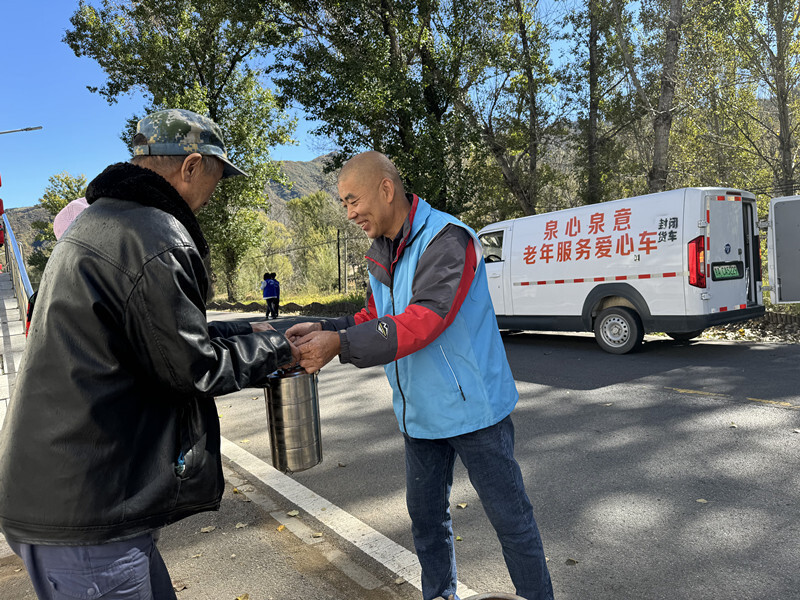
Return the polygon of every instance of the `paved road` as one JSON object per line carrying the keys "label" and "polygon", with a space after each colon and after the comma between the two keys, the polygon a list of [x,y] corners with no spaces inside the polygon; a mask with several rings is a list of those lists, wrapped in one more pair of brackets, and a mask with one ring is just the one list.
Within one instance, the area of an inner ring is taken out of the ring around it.
{"label": "paved road", "polygon": [[[620,357],[601,352],[590,336],[522,333],[506,336],[506,348],[521,396],[514,415],[517,431],[517,453],[535,506],[558,600],[788,600],[800,598],[800,475],[800,399],[797,368],[800,346],[719,342],[684,344],[649,337],[641,353]],[[270,463],[263,392],[252,389],[217,400],[229,456],[244,451],[253,458],[246,468],[226,460],[228,485],[221,513],[199,515],[165,530],[161,546],[174,578],[188,586],[178,594],[181,600],[232,599],[249,592],[250,599],[319,598],[409,599],[419,597],[410,583],[398,583],[391,571],[381,566],[387,543],[407,554],[412,547],[404,501],[402,440],[390,407],[390,392],[381,368],[359,370],[334,361],[319,374],[324,463],[277,483],[297,482],[317,496],[294,518],[286,514],[297,505],[258,480],[258,463]],[[467,508],[453,508],[461,582],[476,592],[511,591],[497,543],[462,467],[458,464],[452,499]],[[351,524],[341,530],[326,516],[341,509],[388,541],[366,545],[374,559],[344,540],[355,537]],[[0,598],[32,598],[13,556],[0,560]],[[257,316],[211,313],[212,318],[256,320]],[[275,324],[284,329],[293,319],[281,318]],[[200,529],[212,525],[217,529],[205,534]]]}
{"label": "paved road", "polygon": [[[641,353],[617,357],[600,351],[591,336],[524,333],[506,336],[506,347],[521,396],[514,417],[517,430],[517,451],[537,515],[558,598],[566,600],[679,599],[740,600],[800,598],[800,478],[797,467],[800,454],[799,345],[711,342],[685,344],[649,337]],[[360,370],[333,362],[319,374],[325,462],[293,478],[402,546],[412,548],[404,500],[402,440],[390,408],[390,392],[381,368]],[[467,508],[454,510],[460,580],[477,592],[511,591],[496,540],[460,464],[453,489],[453,504],[466,502]],[[219,399],[223,436],[263,460],[270,462],[263,395],[249,391]]]}

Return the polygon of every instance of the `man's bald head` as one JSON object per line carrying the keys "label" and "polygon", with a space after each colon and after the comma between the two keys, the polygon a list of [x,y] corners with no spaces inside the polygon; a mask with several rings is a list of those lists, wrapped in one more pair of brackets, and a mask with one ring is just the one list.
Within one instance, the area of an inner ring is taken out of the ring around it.
{"label": "man's bald head", "polygon": [[355,156],[345,163],[339,174],[337,187],[342,204],[347,211],[348,218],[359,226],[372,240],[382,236],[393,239],[402,228],[405,220],[410,211],[411,205],[407,198],[396,167],[386,156],[378,152],[370,151]]}
{"label": "man's bald head", "polygon": [[344,164],[338,176],[338,182],[351,177],[358,181],[378,184],[382,179],[387,178],[393,183],[395,197],[405,197],[404,188],[397,169],[391,160],[382,153],[375,151],[367,151],[353,157]]}

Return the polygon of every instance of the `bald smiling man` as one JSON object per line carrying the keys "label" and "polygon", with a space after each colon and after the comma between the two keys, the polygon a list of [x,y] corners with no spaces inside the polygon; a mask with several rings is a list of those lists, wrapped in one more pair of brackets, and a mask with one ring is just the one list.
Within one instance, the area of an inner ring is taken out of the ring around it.
{"label": "bald smiling man", "polygon": [[406,192],[394,163],[378,151],[356,155],[341,168],[337,188],[348,218],[359,226],[373,242],[367,254],[369,281],[366,307],[356,315],[314,323],[300,323],[287,330],[287,337],[299,347],[302,367],[313,373],[338,355],[341,362],[361,367],[383,365],[393,391],[393,407],[405,442],[407,503],[416,550],[422,569],[423,599],[458,598],[454,543],[449,503],[456,454],[460,457],[502,545],[504,559],[518,595],[529,600],[549,600],[554,597],[538,528],[514,454],[514,430],[510,415],[518,399],[489,294],[481,248],[474,231],[454,217],[432,208],[425,200]]}

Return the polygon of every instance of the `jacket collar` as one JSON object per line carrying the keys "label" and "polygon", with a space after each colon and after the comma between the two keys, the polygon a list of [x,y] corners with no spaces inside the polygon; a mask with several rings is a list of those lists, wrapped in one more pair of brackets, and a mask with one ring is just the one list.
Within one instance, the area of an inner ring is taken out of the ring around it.
{"label": "jacket collar", "polygon": [[87,202],[91,204],[99,198],[108,198],[135,202],[142,205],[157,208],[175,217],[187,230],[195,243],[202,257],[208,256],[209,248],[198,222],[188,205],[173,186],[165,179],[154,171],[128,163],[117,163],[109,166],[88,185],[86,195]]}

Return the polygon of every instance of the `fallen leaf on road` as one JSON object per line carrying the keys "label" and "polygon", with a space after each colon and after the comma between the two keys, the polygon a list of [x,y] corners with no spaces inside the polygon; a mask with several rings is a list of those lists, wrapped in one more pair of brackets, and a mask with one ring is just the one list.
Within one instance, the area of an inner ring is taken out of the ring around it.
{"label": "fallen leaf on road", "polygon": [[319,532],[314,532],[312,535],[313,538],[319,538],[323,537],[323,533]]}
{"label": "fallen leaf on road", "polygon": [[200,558],[202,555],[202,553],[199,553],[194,555],[190,558]]}
{"label": "fallen leaf on road", "polygon": [[613,402],[611,403],[605,403],[601,405],[607,407],[613,406],[614,403]]}
{"label": "fallen leaf on road", "polygon": [[239,443],[248,443],[251,441],[248,439],[244,439],[239,441],[241,442]]}
{"label": "fallen leaf on road", "polygon": [[404,578],[400,577],[399,577],[395,579],[394,583],[397,585],[401,585],[407,582],[406,581]]}
{"label": "fallen leaf on road", "polygon": [[709,502],[705,499],[699,498],[701,499],[697,499],[696,502],[701,503],[707,503]]}
{"label": "fallen leaf on road", "polygon": [[793,433],[797,433],[800,434],[800,429],[795,429],[794,428]]}
{"label": "fallen leaf on road", "polygon": [[232,490],[233,493],[236,494],[240,494],[242,493],[238,488],[234,487]]}
{"label": "fallen leaf on road", "polygon": [[216,529],[216,527],[214,526],[208,526],[200,529],[200,532],[203,533],[208,533]]}
{"label": "fallen leaf on road", "polygon": [[231,558],[230,556],[231,559],[236,558],[236,554],[231,554]]}
{"label": "fallen leaf on road", "polygon": [[460,536],[456,536],[455,539],[457,541],[463,541],[462,537]]}
{"label": "fallen leaf on road", "polygon": [[172,581],[173,588],[175,592],[179,592],[188,588],[188,585],[181,581]]}
{"label": "fallen leaf on road", "polygon": [[236,529],[240,529],[248,526],[247,524],[239,522],[235,526]]}
{"label": "fallen leaf on road", "polygon": [[731,428],[738,428],[737,424],[733,422],[731,422],[729,426]]}
{"label": "fallen leaf on road", "polygon": [[458,504],[457,503],[457,508],[464,509],[469,505],[465,502],[463,502]]}
{"label": "fallen leaf on road", "polygon": [[250,597],[248,593],[246,593],[239,596],[237,596],[235,600],[250,600]]}
{"label": "fallen leaf on road", "polygon": [[299,511],[297,510],[294,510],[287,512],[287,516],[293,517],[297,517],[299,515]]}
{"label": "fallen leaf on road", "polygon": [[285,525],[282,524],[277,527],[277,531],[281,532],[282,531],[285,529]]}
{"label": "fallen leaf on road", "polygon": [[578,564],[580,562],[577,560],[572,558],[568,558],[567,560],[566,558],[565,564],[568,565],[573,566]]}
{"label": "fallen leaf on road", "polygon": [[347,465],[343,463],[339,462],[338,465],[338,467],[346,467]]}

